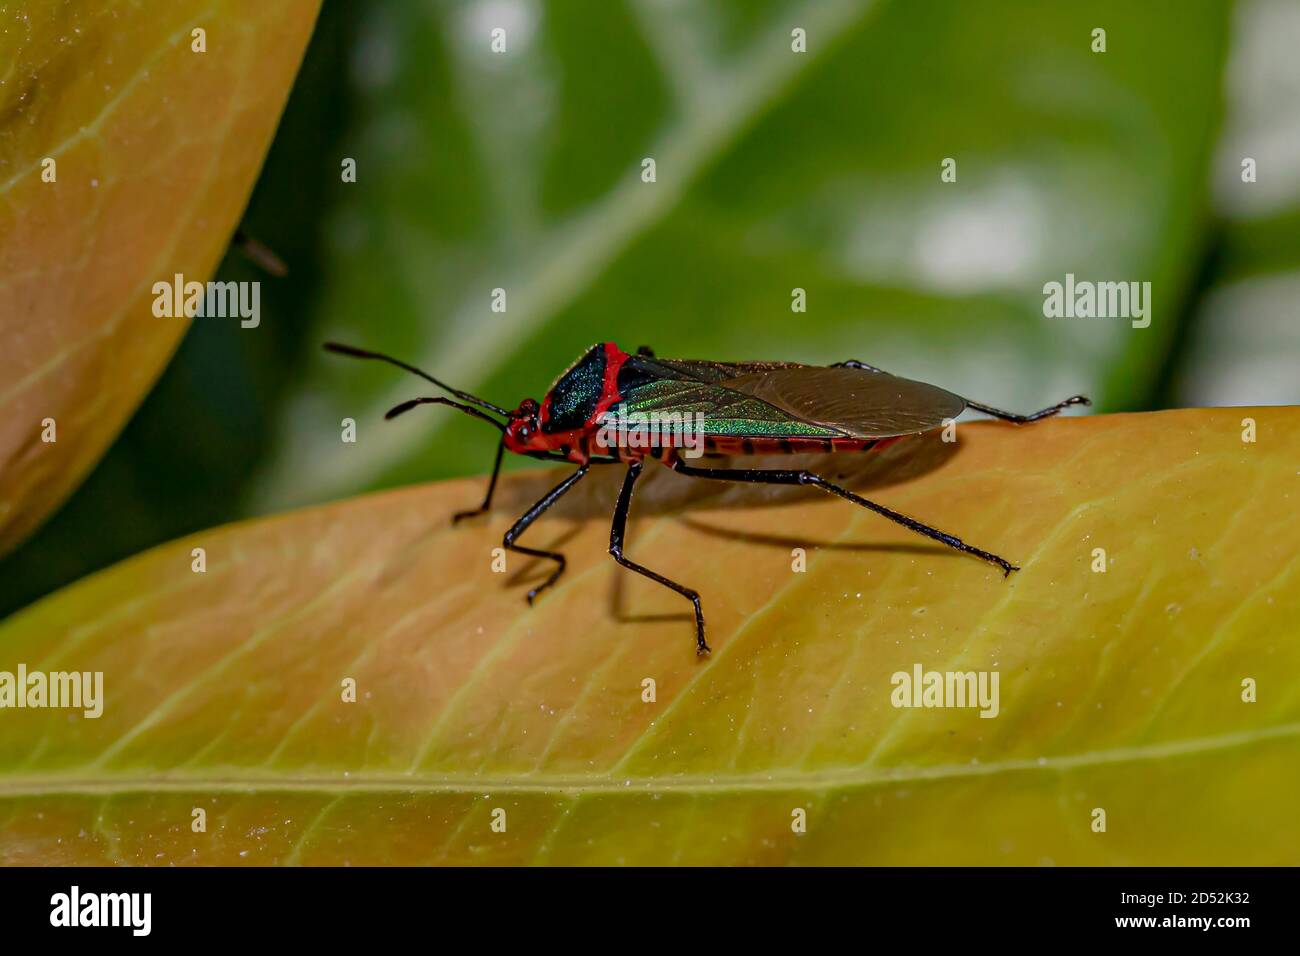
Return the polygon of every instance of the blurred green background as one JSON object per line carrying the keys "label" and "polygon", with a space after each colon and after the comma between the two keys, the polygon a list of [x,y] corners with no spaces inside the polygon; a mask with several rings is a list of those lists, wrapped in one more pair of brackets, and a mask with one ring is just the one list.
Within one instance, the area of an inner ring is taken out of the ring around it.
{"label": "blurred green background", "polygon": [[[1290,0],[1128,0],[1044,3],[1033,0],[810,0],[579,0],[422,3],[328,0],[244,223],[290,264],[290,276],[272,280],[232,252],[219,278],[262,281],[261,327],[199,318],[163,377],[90,479],[45,528],[0,564],[0,615],[151,545],[216,524],[400,484],[482,472],[491,464],[495,432],[441,410],[385,424],[383,409],[428,387],[385,367],[325,356],[319,345],[329,337],[393,352],[504,406],[535,396],[591,342],[609,339],[676,357],[818,361],[859,358],[1005,408],[1029,410],[1083,390],[1106,412],[1201,404],[1296,403],[1300,386],[1300,4]],[[1151,281],[1152,325],[1133,330],[1124,319],[1045,319],[1042,286],[1071,272],[1081,279]],[[339,441],[342,418],[358,421],[358,443]],[[492,28],[506,29],[507,53],[490,52]],[[656,158],[657,182],[640,181],[642,158]],[[1241,182],[1242,158],[1258,162],[1258,182]],[[343,158],[356,158],[357,183],[340,181]],[[807,313],[790,311],[793,288],[807,290]],[[957,160],[957,182],[939,181],[944,158]],[[507,312],[491,312],[492,289],[507,290]],[[793,28],[807,31],[807,53],[791,52]],[[1096,27],[1106,29],[1106,53],[1091,51]]]}

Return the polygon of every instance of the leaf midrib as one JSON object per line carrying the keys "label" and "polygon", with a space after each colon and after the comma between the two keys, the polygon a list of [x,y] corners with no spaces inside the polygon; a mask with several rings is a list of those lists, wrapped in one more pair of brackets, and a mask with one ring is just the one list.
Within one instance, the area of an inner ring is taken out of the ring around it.
{"label": "leaf midrib", "polygon": [[122,794],[142,792],[243,792],[402,793],[578,793],[601,794],[772,792],[845,789],[992,776],[1020,772],[1059,772],[1113,764],[1152,762],[1228,750],[1300,736],[1300,722],[1269,727],[1146,745],[1036,758],[1020,758],[989,762],[889,768],[857,766],[810,772],[785,770],[769,773],[615,777],[589,774],[524,774],[512,778],[464,774],[343,772],[338,775],[254,772],[243,775],[213,776],[166,773],[154,775],[109,775],[96,779],[61,774],[0,777],[0,799],[63,794]]}

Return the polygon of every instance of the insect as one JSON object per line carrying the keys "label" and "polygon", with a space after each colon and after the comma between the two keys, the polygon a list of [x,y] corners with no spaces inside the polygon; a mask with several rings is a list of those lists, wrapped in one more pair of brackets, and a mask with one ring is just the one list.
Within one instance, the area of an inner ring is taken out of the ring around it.
{"label": "insect", "polygon": [[[625,557],[625,529],[633,491],[646,459],[655,459],[679,474],[706,480],[817,487],[954,549],[998,566],[1005,576],[1019,569],[1003,558],[847,490],[810,471],[696,466],[688,462],[689,436],[684,429],[637,430],[644,421],[694,421],[701,453],[711,456],[820,452],[861,452],[934,429],[969,408],[1017,424],[1033,422],[1090,400],[1078,395],[1029,415],[1012,414],[959,396],[935,386],[896,376],[854,359],[823,367],[784,362],[716,362],[659,358],[645,346],[632,355],[610,342],[593,346],[557,379],[540,403],[527,397],[511,411],[449,386],[425,372],[388,355],[330,342],[324,348],[343,355],[386,362],[426,379],[452,396],[415,397],[388,410],[389,420],[425,404],[447,405],[491,424],[502,432],[486,494],[478,508],[453,515],[454,522],[489,511],[505,451],[578,467],[529,509],[504,535],[503,546],[510,551],[555,562],[553,573],[526,595],[529,604],[558,580],[566,567],[563,554],[519,545],[521,535],[597,464],[622,464],[627,468],[613,514],[609,551],[617,563],[682,595],[694,606],[697,653],[709,654],[699,593]],[[638,428],[610,429],[610,421],[636,421]]]}

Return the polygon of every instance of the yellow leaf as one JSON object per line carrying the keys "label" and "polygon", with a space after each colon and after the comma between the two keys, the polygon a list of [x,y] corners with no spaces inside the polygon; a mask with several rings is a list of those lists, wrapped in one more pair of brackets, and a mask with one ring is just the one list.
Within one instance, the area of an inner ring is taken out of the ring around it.
{"label": "yellow leaf", "polygon": [[[608,515],[622,468],[600,468],[523,537],[524,544],[564,550],[571,563],[560,584],[528,610],[522,592],[550,566],[511,554],[504,574],[492,572],[492,553],[512,518],[566,471],[509,477],[489,518],[451,526],[450,513],[477,503],[481,480],[415,487],[196,535],[145,554],[55,595],[0,626],[0,670],[103,672],[103,716],[51,709],[0,710],[0,863],[720,863],[1293,864],[1300,860],[1300,648],[1295,623],[1300,617],[1300,410],[1206,410],[1055,420],[1032,426],[960,425],[955,446],[928,438],[872,456],[824,458],[816,465],[877,499],[1021,564],[1011,577],[810,488],[771,493],[680,478],[657,467],[634,502],[627,555],[702,592],[713,656],[696,659],[687,602],[608,558]],[[999,674],[996,717],[970,707],[894,707],[895,675],[922,672]],[[1242,441],[1244,417],[1256,419],[1257,442]],[[793,548],[807,549],[806,572],[794,571]]]}
{"label": "yellow leaf", "polygon": [[8,4],[0,15],[0,340],[6,344],[0,355],[0,554],[15,547],[72,491],[103,452],[161,371],[188,326],[188,319],[155,317],[153,284],[182,274],[186,281],[207,281],[229,241],[259,170],[314,21],[319,0],[126,3],[59,4],[36,2]]}

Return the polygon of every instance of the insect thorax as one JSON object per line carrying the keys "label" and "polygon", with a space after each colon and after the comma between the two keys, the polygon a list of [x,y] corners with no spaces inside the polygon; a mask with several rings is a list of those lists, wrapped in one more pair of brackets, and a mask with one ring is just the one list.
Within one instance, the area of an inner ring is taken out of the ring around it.
{"label": "insect thorax", "polygon": [[550,391],[548,400],[549,414],[541,430],[547,433],[565,432],[583,427],[595,413],[604,391],[607,356],[605,345],[597,344],[590,349],[555,382]]}

